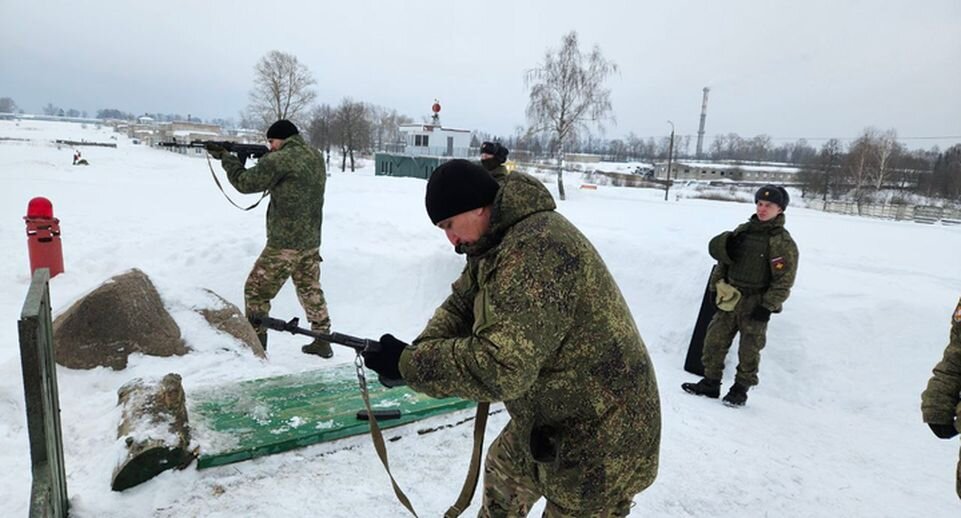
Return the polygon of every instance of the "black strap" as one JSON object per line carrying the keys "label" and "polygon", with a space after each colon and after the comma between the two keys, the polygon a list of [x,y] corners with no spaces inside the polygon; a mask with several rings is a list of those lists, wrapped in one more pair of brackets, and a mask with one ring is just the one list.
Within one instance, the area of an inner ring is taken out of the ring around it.
{"label": "black strap", "polygon": [[263,192],[260,199],[257,202],[250,206],[245,208],[235,203],[225,192],[215,173],[210,160],[210,154],[207,153],[206,157],[211,174],[218,188],[229,202],[237,208],[245,211],[249,211],[258,206],[261,201],[269,194],[269,189]]}

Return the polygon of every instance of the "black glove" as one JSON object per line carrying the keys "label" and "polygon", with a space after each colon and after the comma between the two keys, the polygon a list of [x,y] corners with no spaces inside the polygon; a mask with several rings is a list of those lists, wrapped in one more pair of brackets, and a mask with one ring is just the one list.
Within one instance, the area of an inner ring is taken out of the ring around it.
{"label": "black glove", "polygon": [[752,320],[760,322],[768,322],[770,319],[771,311],[767,309],[762,306],[758,305],[752,311],[750,317]]}
{"label": "black glove", "polygon": [[948,424],[928,423],[932,431],[938,438],[943,439],[950,439],[959,434],[958,432],[953,424]]}
{"label": "black glove", "polygon": [[385,334],[379,339],[380,347],[380,351],[364,351],[362,354],[365,366],[379,374],[383,383],[388,386],[397,386],[395,385],[388,385],[383,381],[402,381],[403,379],[399,370],[399,362],[401,354],[408,344],[397,339],[392,334]]}
{"label": "black glove", "polygon": [[205,144],[205,148],[212,158],[219,160],[221,160],[228,151],[222,146],[214,142],[208,142]]}

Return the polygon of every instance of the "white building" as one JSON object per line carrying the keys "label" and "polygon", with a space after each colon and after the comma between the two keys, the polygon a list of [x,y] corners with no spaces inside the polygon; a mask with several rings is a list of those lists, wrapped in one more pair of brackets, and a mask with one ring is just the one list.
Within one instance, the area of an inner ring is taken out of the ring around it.
{"label": "white building", "polygon": [[445,127],[431,123],[423,124],[406,124],[399,127],[404,139],[404,148],[402,153],[412,156],[428,156],[458,158],[468,158],[471,135],[470,130]]}

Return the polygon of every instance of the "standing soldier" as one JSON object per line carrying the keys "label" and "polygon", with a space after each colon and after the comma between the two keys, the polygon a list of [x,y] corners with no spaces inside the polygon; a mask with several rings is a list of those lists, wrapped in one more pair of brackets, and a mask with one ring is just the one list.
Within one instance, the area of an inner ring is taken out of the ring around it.
{"label": "standing soldier", "polygon": [[728,406],[744,406],[749,388],[758,384],[758,369],[761,349],[765,346],[767,325],[772,313],[779,313],[794,283],[799,257],[797,246],[786,229],[784,211],[788,205],[789,197],[786,190],[781,186],[765,185],[755,193],[756,212],[749,220],[732,231],[726,231],[712,239],[709,245],[709,253],[718,261],[709,284],[716,292],[718,310],[707,328],[702,357],[704,376],[698,383],[682,383],[682,388],[688,393],[715,398],[719,397],[725,358],[736,334],[740,334],[735,382],[723,400]]}
{"label": "standing soldier", "polygon": [[498,183],[483,167],[465,160],[452,160],[436,168],[427,184],[426,207],[431,221],[444,231],[457,252],[467,255],[467,264],[448,297],[410,346],[389,334],[381,337],[382,352],[364,352],[366,365],[389,379],[403,379],[410,387],[434,397],[455,396],[483,402],[504,402],[511,419],[489,450],[485,463],[482,517],[525,516],[540,497],[547,497],[545,516],[627,516],[633,496],[652,484],[657,474],[660,437],[660,407],[653,366],[625,301],[596,249],[569,221],[555,211],[555,202],[541,182],[527,175],[514,172]]}
{"label": "standing soldier", "polygon": [[[922,394],[922,413],[924,422],[928,424],[934,434],[941,439],[951,439],[958,434],[961,423],[961,377],[961,300],[959,300],[953,315],[949,341],[941,361],[933,368],[933,375],[929,381],[926,389]],[[956,483],[957,494],[961,499],[961,460],[959,460]]]}
{"label": "standing soldier", "polygon": [[480,149],[480,153],[481,165],[490,172],[493,177],[500,182],[509,174],[509,170],[503,165],[506,161],[509,151],[506,147],[499,143],[493,142],[483,142]]}
{"label": "standing soldier", "polygon": [[[267,243],[251,270],[244,287],[246,317],[250,319],[269,315],[271,302],[288,278],[292,278],[299,301],[305,311],[312,330],[329,334],[330,322],[326,302],[319,282],[321,257],[319,252],[326,174],[323,158],[306,144],[294,124],[286,120],[279,120],[270,126],[266,134],[271,152],[263,156],[254,167],[246,168],[239,158],[227,152],[220,146],[211,143],[206,148],[213,158],[220,159],[231,184],[241,193],[264,192],[271,195],[266,219],[267,231]],[[302,347],[304,353],[330,358],[333,354],[330,343],[316,338],[313,342]],[[257,328],[258,338],[266,351],[267,345],[267,329]]]}

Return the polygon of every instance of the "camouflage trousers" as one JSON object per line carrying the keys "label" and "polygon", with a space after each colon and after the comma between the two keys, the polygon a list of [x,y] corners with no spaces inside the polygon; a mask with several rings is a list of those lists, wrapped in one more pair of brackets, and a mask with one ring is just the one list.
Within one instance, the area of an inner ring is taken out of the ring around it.
{"label": "camouflage trousers", "polygon": [[738,361],[735,382],[745,386],[754,386],[758,384],[758,371],[760,359],[760,352],[766,344],[767,323],[753,320],[749,317],[752,311],[760,302],[761,294],[743,296],[733,311],[717,311],[708,326],[704,341],[702,360],[704,367],[705,377],[718,380],[722,379],[725,358],[732,345],[735,335],[739,334]]}
{"label": "camouflage trousers", "polygon": [[306,314],[312,330],[327,333],[330,329],[330,320],[324,295],[319,282],[321,257],[317,248],[307,250],[279,249],[268,246],[264,248],[254,265],[246,281],[244,289],[246,315],[269,315],[272,300],[280,290],[288,278],[292,278],[298,299]]}
{"label": "camouflage trousers", "polygon": [[[503,433],[492,442],[484,463],[483,504],[478,514],[479,518],[519,518],[527,516],[531,508],[542,496],[537,489],[531,470],[525,469],[526,463],[522,460],[526,454],[520,449],[525,447],[509,433]],[[624,517],[629,514],[632,503],[631,494],[601,509],[586,510],[564,508],[548,499],[542,518],[561,518],[590,517],[607,518]]]}

